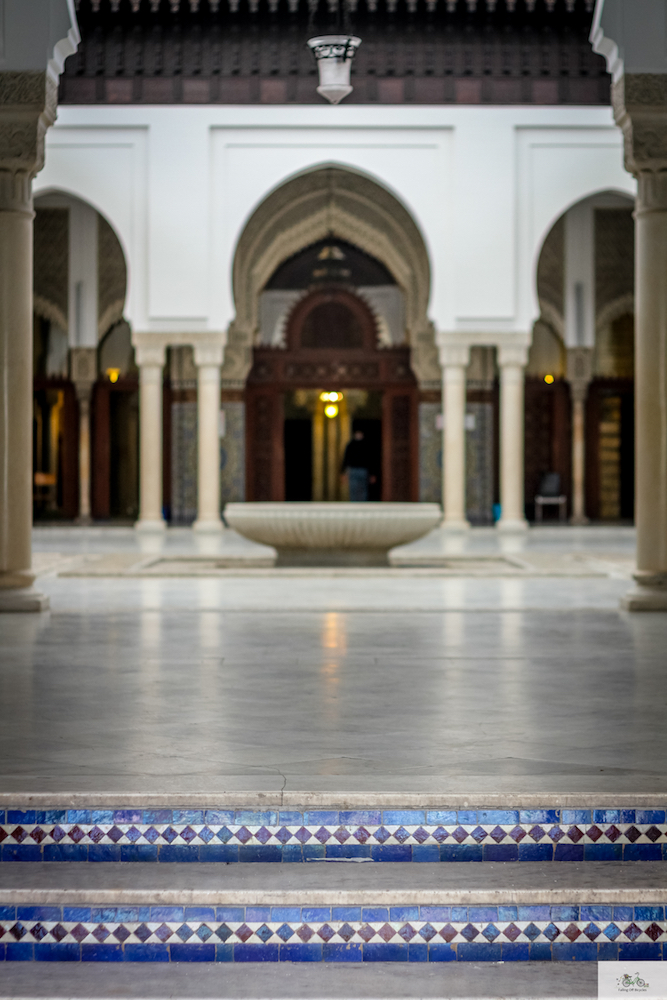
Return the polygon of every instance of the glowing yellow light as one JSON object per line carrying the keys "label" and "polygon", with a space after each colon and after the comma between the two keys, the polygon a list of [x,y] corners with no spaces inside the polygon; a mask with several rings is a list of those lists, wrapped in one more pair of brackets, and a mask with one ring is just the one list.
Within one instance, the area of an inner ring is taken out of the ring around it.
{"label": "glowing yellow light", "polygon": [[338,406],[334,404],[330,404],[326,406],[324,411],[326,416],[329,418],[333,418],[337,416],[338,412]]}
{"label": "glowing yellow light", "polygon": [[545,383],[551,385],[554,381],[554,376],[550,374],[548,374],[544,376],[544,381]]}
{"label": "glowing yellow light", "polygon": [[109,368],[105,371],[111,383],[115,383],[118,381],[120,374],[120,369],[116,368]]}
{"label": "glowing yellow light", "polygon": [[321,392],[319,398],[322,402],[337,402],[343,399],[343,394],[339,392]]}

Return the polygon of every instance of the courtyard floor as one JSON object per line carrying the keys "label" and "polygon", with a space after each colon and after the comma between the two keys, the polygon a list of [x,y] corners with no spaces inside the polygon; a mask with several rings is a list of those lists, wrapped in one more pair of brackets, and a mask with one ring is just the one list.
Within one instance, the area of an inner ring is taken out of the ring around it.
{"label": "courtyard floor", "polygon": [[[250,793],[375,794],[510,794],[661,793],[667,791],[664,761],[667,748],[667,614],[630,614],[619,609],[619,599],[631,585],[634,535],[631,528],[532,528],[524,540],[501,540],[492,529],[474,529],[454,543],[440,532],[403,551],[401,566],[358,569],[273,568],[252,563],[258,551],[229,531],[217,539],[196,539],[188,529],[169,529],[163,539],[142,539],[130,528],[41,527],[33,535],[39,588],[51,597],[50,613],[3,615],[0,645],[0,782],[3,792]],[[238,554],[240,564],[220,568],[218,556]]]}

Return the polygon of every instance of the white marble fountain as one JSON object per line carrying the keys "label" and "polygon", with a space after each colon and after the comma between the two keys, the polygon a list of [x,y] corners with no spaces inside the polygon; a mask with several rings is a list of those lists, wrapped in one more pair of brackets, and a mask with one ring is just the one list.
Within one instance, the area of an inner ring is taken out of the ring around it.
{"label": "white marble fountain", "polygon": [[330,502],[289,502],[262,502],[228,503],[225,508],[225,518],[229,526],[248,539],[277,548],[280,562],[331,563],[365,562],[370,563],[386,562],[389,549],[419,539],[440,523],[442,515],[440,505],[433,503],[366,502],[362,503]]}

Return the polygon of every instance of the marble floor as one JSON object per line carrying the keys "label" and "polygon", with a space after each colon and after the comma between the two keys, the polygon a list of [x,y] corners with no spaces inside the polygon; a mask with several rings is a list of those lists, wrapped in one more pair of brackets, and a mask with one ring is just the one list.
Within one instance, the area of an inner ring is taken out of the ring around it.
{"label": "marble floor", "polygon": [[[664,762],[667,745],[667,615],[622,613],[618,601],[628,588],[634,541],[632,529],[543,527],[514,543],[514,551],[541,561],[538,574],[467,574],[464,563],[452,575],[417,569],[313,570],[237,569],[213,578],[64,575],[82,555],[166,553],[183,557],[248,546],[234,534],[202,541],[183,528],[146,542],[129,529],[43,527],[34,531],[38,587],[52,598],[49,614],[5,614],[0,620],[0,786],[4,792],[208,792],[265,791],[495,793],[662,793],[667,791]],[[506,546],[491,529],[479,529],[457,543],[460,555],[500,555]],[[449,543],[437,533],[416,547],[433,553]]]}

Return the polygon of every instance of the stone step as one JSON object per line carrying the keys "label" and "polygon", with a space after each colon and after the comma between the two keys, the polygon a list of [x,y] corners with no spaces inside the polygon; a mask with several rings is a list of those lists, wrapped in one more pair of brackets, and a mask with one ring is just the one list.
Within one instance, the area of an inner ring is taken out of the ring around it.
{"label": "stone step", "polygon": [[663,796],[490,796],[373,796],[357,794],[333,798],[324,794],[258,795],[240,796],[50,795],[0,796],[0,860],[12,862],[210,862],[295,862],[357,858],[381,862],[635,861],[667,860],[667,818]]}
{"label": "stone step", "polygon": [[335,963],[297,964],[214,965],[186,963],[139,965],[86,963],[52,964],[47,968],[39,963],[11,963],[0,970],[0,1000],[139,1000],[278,1000],[428,1000],[553,1000],[592,1000],[597,997],[597,973],[594,963],[545,963],[524,962],[519,964],[491,965],[468,963],[442,965],[381,963],[348,965]]}
{"label": "stone step", "polygon": [[667,867],[660,863],[594,862],[568,865],[491,863],[471,866],[359,864],[353,862],[285,866],[265,865],[40,864],[0,865],[0,952],[7,961],[172,962],[478,962],[663,960],[667,938]]}

